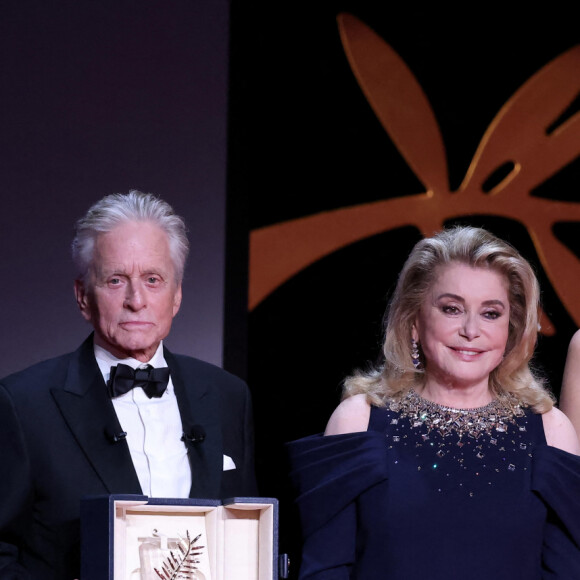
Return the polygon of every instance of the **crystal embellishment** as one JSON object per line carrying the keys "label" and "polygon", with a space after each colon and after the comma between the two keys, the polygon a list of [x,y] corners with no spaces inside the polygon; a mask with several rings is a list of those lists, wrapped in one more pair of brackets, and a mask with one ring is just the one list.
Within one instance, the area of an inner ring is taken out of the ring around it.
{"label": "crystal embellishment", "polygon": [[425,425],[428,431],[437,430],[443,437],[453,432],[458,433],[460,440],[464,435],[477,440],[483,435],[491,436],[494,431],[501,432],[506,432],[509,425],[516,425],[516,418],[525,415],[522,407],[516,399],[509,395],[505,395],[495,400],[483,407],[468,409],[459,409],[438,404],[427,400],[419,396],[414,390],[411,390],[399,400],[392,400],[389,404],[390,410],[401,413],[399,418],[408,418],[413,427]]}

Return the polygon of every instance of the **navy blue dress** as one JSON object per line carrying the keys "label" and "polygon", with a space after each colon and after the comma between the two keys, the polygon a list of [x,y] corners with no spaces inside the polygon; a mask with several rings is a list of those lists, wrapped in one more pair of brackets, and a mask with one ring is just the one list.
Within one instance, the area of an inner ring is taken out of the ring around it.
{"label": "navy blue dress", "polygon": [[541,416],[527,411],[506,428],[474,438],[427,428],[386,408],[372,407],[368,432],[329,436],[313,436],[289,444],[293,479],[299,493],[298,503],[305,540],[300,578],[323,580],[451,580],[455,579],[500,580],[580,579],[580,457],[546,445]]}

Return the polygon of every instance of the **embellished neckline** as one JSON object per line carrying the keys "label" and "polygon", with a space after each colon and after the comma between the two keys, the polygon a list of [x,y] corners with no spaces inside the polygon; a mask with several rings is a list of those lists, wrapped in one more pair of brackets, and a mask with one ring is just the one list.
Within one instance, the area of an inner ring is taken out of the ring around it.
{"label": "embellished neckline", "polygon": [[465,435],[477,439],[484,434],[491,436],[494,430],[498,432],[506,432],[509,424],[516,425],[516,418],[525,415],[522,406],[513,396],[507,394],[500,398],[495,399],[485,406],[476,408],[462,409],[442,405],[423,398],[412,389],[400,399],[391,399],[388,404],[389,410],[400,413],[400,418],[408,418],[412,427],[416,428],[425,425],[428,432],[436,430],[443,436],[449,435],[453,432],[457,433],[460,439]]}

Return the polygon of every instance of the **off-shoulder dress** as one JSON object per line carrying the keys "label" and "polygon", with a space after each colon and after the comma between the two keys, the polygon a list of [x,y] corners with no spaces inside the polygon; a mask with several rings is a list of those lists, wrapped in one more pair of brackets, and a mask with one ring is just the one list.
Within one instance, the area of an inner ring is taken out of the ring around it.
{"label": "off-shoulder dress", "polygon": [[300,578],[322,580],[460,580],[580,580],[580,458],[546,444],[541,415],[523,409],[505,421],[495,416],[493,408],[483,415],[483,429],[453,425],[453,416],[429,415],[429,410],[410,413],[395,406],[372,407],[368,431],[332,436],[317,435],[289,443],[293,480],[296,487],[304,540]]}

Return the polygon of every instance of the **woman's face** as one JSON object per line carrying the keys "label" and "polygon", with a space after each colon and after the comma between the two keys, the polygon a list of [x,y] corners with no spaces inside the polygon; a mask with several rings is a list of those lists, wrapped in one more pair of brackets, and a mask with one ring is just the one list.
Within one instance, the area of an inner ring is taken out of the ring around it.
{"label": "woman's face", "polygon": [[453,263],[440,269],[434,284],[428,293],[416,319],[412,334],[421,345],[425,359],[426,381],[453,387],[487,386],[489,375],[502,361],[508,339],[509,319],[510,310],[507,278],[491,269],[475,268],[459,263]]}

